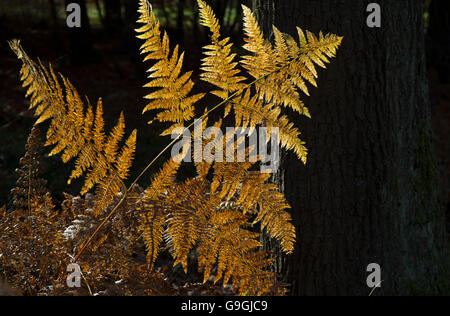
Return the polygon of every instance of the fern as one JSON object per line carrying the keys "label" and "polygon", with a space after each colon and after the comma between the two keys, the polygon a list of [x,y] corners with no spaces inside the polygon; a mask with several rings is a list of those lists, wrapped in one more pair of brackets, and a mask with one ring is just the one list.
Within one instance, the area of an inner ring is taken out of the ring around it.
{"label": "fern", "polygon": [[54,146],[48,156],[52,156],[61,153],[62,159],[64,163],[76,158],[75,167],[70,176],[68,182],[85,175],[84,185],[80,194],[85,194],[96,185],[98,198],[96,208],[97,216],[110,203],[112,198],[125,188],[123,181],[127,177],[135,148],[136,138],[136,129],[128,138],[123,149],[119,152],[119,143],[123,138],[125,126],[123,114],[121,114],[118,123],[107,136],[104,131],[103,108],[101,99],[98,100],[95,112],[89,102],[86,109],[77,91],[67,79],[61,76],[61,81],[51,66],[47,69],[41,63],[37,64],[33,62],[23,50],[18,40],[10,41],[10,46],[22,62],[21,79],[30,99],[30,109],[35,109],[35,114],[38,118],[36,125],[50,119],[50,124],[47,134],[46,146]]}
{"label": "fern", "polygon": [[201,24],[209,28],[211,32],[211,45],[204,47],[206,56],[203,60],[202,71],[203,69],[201,76],[203,80],[217,86],[220,90],[211,91],[211,93],[225,100],[233,93],[242,89],[246,86],[243,82],[247,79],[239,74],[242,72],[237,68],[238,64],[235,60],[236,54],[231,53],[233,46],[230,42],[230,38],[221,39],[219,22],[216,17],[212,9],[203,1],[197,1],[200,9]]}
{"label": "fern", "polygon": [[[40,164],[40,152],[42,144],[38,127],[33,127],[27,141],[25,156],[20,161],[21,168],[15,169],[19,176],[15,188],[11,190],[13,197],[13,204],[15,209],[21,209],[31,212],[32,206],[35,202],[40,204],[44,202],[44,197],[50,194],[46,187],[47,181],[41,177],[42,170]],[[35,199],[39,199],[39,201],[35,201]]]}
{"label": "fern", "polygon": [[[268,183],[270,175],[249,171],[255,162],[238,163],[204,162],[196,163],[198,176],[178,185],[173,180],[177,169],[172,162],[167,162],[146,192],[154,192],[144,195],[140,201],[144,214],[141,228],[149,252],[148,265],[153,268],[161,242],[166,241],[175,259],[175,265],[180,263],[187,272],[188,254],[197,247],[199,269],[204,275],[204,282],[210,278],[214,266],[218,267],[214,282],[222,280],[224,285],[230,282],[242,293],[261,294],[268,293],[276,275],[265,270],[270,263],[260,251],[259,234],[248,231],[248,226],[257,224],[273,238],[279,240],[283,251],[292,254],[295,240],[295,230],[288,212],[289,205],[275,185]],[[197,100],[192,99],[182,108],[178,102],[166,102],[168,89],[150,95],[154,100],[149,108],[169,109],[162,114],[169,121],[204,131],[209,113],[221,106],[225,106],[224,117],[234,111],[236,126],[255,128],[261,125],[280,130],[279,142],[281,146],[293,151],[306,164],[307,150],[299,137],[300,133],[287,116],[281,115],[282,107],[290,108],[299,113],[310,117],[307,109],[300,100],[297,87],[308,93],[304,79],[314,85],[317,74],[314,64],[324,67],[328,57],[333,57],[342,39],[334,35],[314,37],[310,32],[307,40],[299,28],[301,49],[289,35],[280,33],[275,27],[275,47],[265,40],[255,18],[249,9],[244,7],[244,29],[247,36],[244,48],[253,54],[245,57],[238,64],[229,38],[222,39],[219,24],[211,8],[204,1],[199,0],[201,23],[211,30],[211,44],[204,48],[206,56],[203,60],[201,78],[217,88],[210,92],[223,101],[202,115],[203,124],[186,124],[191,117]],[[181,72],[181,63],[175,61],[177,57],[168,58],[169,39],[165,33],[161,43],[159,25],[146,0],[140,0],[140,21],[145,25],[137,30],[138,37],[147,40],[142,47],[142,53],[152,52],[143,60],[158,59],[157,64],[148,70],[153,73],[146,87],[172,87],[174,78]],[[159,188],[162,175],[170,179],[158,196],[153,188]],[[224,142],[224,147],[235,146],[234,142],[227,144],[225,136],[215,141]],[[239,68],[240,63],[253,80],[249,81]],[[175,64],[179,67],[170,78],[168,69],[174,70]],[[178,119],[180,107],[187,114]],[[212,181],[207,177],[212,167]],[[221,127],[222,119],[213,126]],[[205,141],[198,150],[204,150]],[[158,113],[156,119],[164,121]],[[185,97],[190,89],[183,90]],[[178,52],[176,47],[173,56]]]}
{"label": "fern", "polygon": [[170,159],[163,167],[161,171],[155,176],[150,186],[145,190],[142,198],[137,203],[138,209],[143,212],[140,221],[140,227],[144,239],[146,243],[148,264],[151,270],[155,261],[159,253],[160,246],[163,240],[163,236],[167,214],[164,203],[164,199],[167,194],[169,189],[175,185],[175,176],[180,164]]}
{"label": "fern", "polygon": [[[84,103],[68,79],[56,74],[52,67],[33,62],[21,48],[19,41],[11,41],[10,46],[22,62],[21,79],[30,99],[30,109],[34,109],[38,124],[49,121],[45,146],[54,146],[49,156],[60,154],[64,163],[74,159],[76,164],[67,182],[84,177],[80,198],[67,195],[62,207],[62,218],[56,214],[49,196],[40,191],[30,191],[26,204],[42,224],[47,221],[47,228],[38,232],[57,245],[56,249],[80,262],[90,277],[84,281],[89,292],[99,291],[106,277],[125,280],[121,293],[177,294],[155,270],[156,261],[163,250],[169,250],[174,262],[188,272],[189,255],[195,252],[204,283],[213,278],[215,284],[232,285],[235,292],[241,295],[282,294],[284,290],[270,266],[274,259],[262,251],[261,236],[263,231],[279,242],[283,253],[293,253],[296,233],[291,221],[288,201],[275,185],[270,182],[270,174],[254,171],[264,160],[263,155],[250,160],[253,147],[245,150],[245,162],[195,161],[197,176],[179,182],[177,178],[182,160],[190,152],[185,150],[165,163],[144,189],[136,185],[153,166],[181,137],[174,140],[150,162],[129,187],[125,187],[135,150],[137,133],[135,129],[126,140],[124,118],[122,113],[115,127],[108,133],[104,131],[103,106],[101,98],[94,109],[88,101]],[[255,17],[248,7],[243,6],[245,42],[244,48],[249,54],[238,58],[230,38],[222,38],[219,22],[210,6],[204,0],[198,0],[201,22],[211,33],[210,43],[205,48],[199,78],[212,86],[207,93],[194,93],[193,71],[183,72],[184,53],[180,54],[178,45],[172,49],[168,35],[160,31],[160,25],[147,0],[140,0],[137,37],[145,41],[140,49],[145,61],[153,61],[146,87],[152,90],[145,98],[150,100],[142,112],[155,111],[151,122],[158,121],[170,125],[161,135],[168,135],[177,127],[186,128],[200,144],[191,154],[197,157],[207,146],[216,145],[214,155],[225,156],[237,152],[238,145],[245,137],[230,141],[231,130],[211,141],[196,138],[207,130],[210,113],[222,109],[224,114],[212,126],[224,129],[224,118],[229,116],[237,127],[254,129],[264,125],[268,130],[279,129],[278,145],[294,152],[303,163],[307,163],[307,150],[298,129],[285,113],[286,109],[300,115],[311,116],[300,97],[301,92],[308,94],[308,84],[316,86],[317,66],[324,68],[340,46],[342,38],[332,34],[315,36],[298,28],[299,42],[274,27],[274,44],[265,40]],[[205,109],[198,104],[208,93],[219,99],[218,103]],[[136,249],[145,245],[146,267],[134,260]],[[12,227],[18,220],[2,210],[5,228]],[[19,237],[33,232],[29,227],[17,224]],[[3,249],[0,244],[0,250],[12,257],[14,249]],[[109,287],[106,293],[116,293],[118,287]],[[203,113],[200,120],[194,120],[195,113]],[[8,241],[11,236],[3,234],[0,238]],[[94,194],[88,193],[96,186]]]}
{"label": "fern", "polygon": [[[193,81],[191,80],[192,72],[181,74],[182,64],[183,66],[184,52],[180,56],[178,45],[171,53],[169,45],[169,38],[166,32],[161,37],[159,24],[147,1],[142,1],[139,10],[140,18],[137,22],[145,24],[136,31],[141,34],[137,38],[145,39],[145,43],[141,47],[141,54],[147,54],[144,60],[156,60],[157,62],[153,67],[149,69],[151,81],[145,87],[160,89],[146,96],[146,99],[154,100],[144,108],[143,112],[151,110],[163,110],[156,115],[155,119],[161,122],[170,122],[174,124],[173,127],[184,126],[185,122],[191,120],[194,116],[194,109],[193,105],[205,95],[201,94],[190,95],[194,85]],[[171,134],[172,127],[165,132],[161,135]]]}

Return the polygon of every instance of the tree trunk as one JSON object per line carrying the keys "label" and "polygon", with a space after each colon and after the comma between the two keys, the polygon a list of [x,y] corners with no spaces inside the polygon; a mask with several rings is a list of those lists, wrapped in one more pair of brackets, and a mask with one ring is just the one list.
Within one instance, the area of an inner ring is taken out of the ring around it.
{"label": "tree trunk", "polygon": [[295,25],[316,33],[320,31],[335,33],[344,37],[342,46],[326,70],[320,71],[318,89],[310,88],[311,96],[303,98],[312,115],[312,119],[294,118],[310,151],[308,164],[304,166],[291,154],[283,155],[282,168],[276,179],[292,206],[292,213],[297,232],[296,252],[279,263],[278,268],[290,283],[292,295],[368,295],[371,291],[366,282],[370,272],[365,271],[371,262],[381,265],[382,287],[374,291],[374,295],[437,293],[446,270],[443,250],[446,245],[443,211],[437,191],[435,166],[431,144],[424,51],[423,4],[420,0],[397,1],[378,1],[382,9],[382,28],[370,28],[366,25],[368,1],[340,0],[254,0],[254,7],[267,36],[271,35],[270,25],[275,24],[281,31],[296,35]]}

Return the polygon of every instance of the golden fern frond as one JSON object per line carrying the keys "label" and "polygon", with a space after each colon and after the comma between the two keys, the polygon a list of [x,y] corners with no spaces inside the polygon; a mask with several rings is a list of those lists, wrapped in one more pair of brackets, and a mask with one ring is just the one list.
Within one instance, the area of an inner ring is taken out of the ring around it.
{"label": "golden fern frond", "polygon": [[[289,34],[283,34],[274,26],[274,32],[277,39],[277,46],[287,45],[289,57],[293,60],[287,70],[291,80],[294,84],[308,95],[308,91],[304,79],[317,88],[316,79],[318,75],[315,64],[322,68],[326,68],[326,64],[330,62],[328,58],[335,57],[337,49],[339,48],[343,38],[332,34],[323,35],[321,31],[318,38],[312,33],[306,30],[306,36],[301,28],[297,27],[300,47],[297,43]],[[280,64],[286,61],[280,59]]]}
{"label": "golden fern frond", "polygon": [[238,277],[240,273],[236,270],[245,265],[246,255],[257,248],[262,246],[258,240],[259,234],[240,228],[238,230],[232,230],[225,235],[224,242],[218,253],[218,264],[217,275],[215,279],[216,282],[223,278],[224,284],[228,284],[231,277]]}
{"label": "golden fern frond", "polygon": [[199,272],[203,272],[205,282],[210,278],[213,268],[217,260],[220,249],[223,248],[223,244],[227,237],[227,233],[239,230],[241,226],[247,222],[247,218],[240,212],[233,209],[228,211],[224,206],[210,216],[209,223],[210,228],[205,230],[199,243],[197,251],[198,255],[198,266]]}
{"label": "golden fern frond", "polygon": [[[257,215],[252,224],[261,223],[261,229],[265,229],[270,237],[280,241],[283,251],[287,253],[292,253],[295,239],[295,228],[291,222],[291,216],[286,210],[290,208],[283,194],[277,191],[277,186],[273,184],[267,183],[271,175],[269,174],[248,170],[255,164],[250,162],[249,155],[251,149],[247,149],[246,162],[215,162],[213,176],[210,193],[226,203],[232,201],[244,214],[248,213]],[[202,178],[207,176],[203,173]],[[230,143],[234,146],[234,142]]]}
{"label": "golden fern frond", "polygon": [[125,130],[125,123],[123,113],[121,113],[118,122],[111,132],[107,140],[106,145],[104,150],[106,158],[112,163],[113,161],[114,163],[119,147],[119,143],[123,137]]}
{"label": "golden fern frond", "polygon": [[292,219],[290,213],[286,211],[286,210],[291,208],[283,194],[279,192],[277,186],[266,182],[262,187],[258,198],[256,201],[259,208],[257,217],[254,221],[254,223],[261,222],[261,229],[265,229],[270,237],[279,240],[282,250],[287,254],[292,254],[296,236],[295,227],[291,224]]}
{"label": "golden fern frond", "polygon": [[244,48],[253,54],[251,55],[244,56],[241,63],[251,76],[256,79],[264,76],[277,70],[278,65],[274,62],[276,59],[276,53],[270,43],[265,40],[256,18],[250,9],[243,4],[244,20],[244,31],[246,35]]}
{"label": "golden fern frond", "polygon": [[144,192],[136,204],[137,209],[141,212],[139,228],[142,234],[147,250],[147,262],[150,269],[152,269],[159,252],[160,245],[163,240],[163,235],[165,228],[167,212],[164,205],[166,196],[167,196],[170,189],[175,186],[175,179],[180,163],[172,159],[171,159],[167,162],[166,162],[158,173],[153,179],[149,187]]}
{"label": "golden fern frond", "polygon": [[235,204],[241,208],[244,213],[256,214],[256,218],[253,221],[253,225],[260,223],[262,231],[265,229],[269,236],[279,241],[283,252],[289,254],[293,253],[296,234],[295,227],[291,224],[292,219],[290,214],[287,210],[291,208],[283,194],[278,191],[278,187],[271,183],[267,183],[271,175],[257,172],[249,172],[242,182]]}
{"label": "golden fern frond", "polygon": [[232,283],[233,287],[239,289],[239,295],[243,296],[270,295],[274,292],[274,288],[276,284],[276,273],[269,270],[268,269],[275,260],[267,258],[265,253],[260,251],[252,251],[247,254],[246,258],[242,260],[242,264],[236,266],[234,273]]}
{"label": "golden fern frond", "polygon": [[319,39],[309,31],[306,37],[299,27],[300,48],[293,38],[287,34],[283,34],[274,26],[275,47],[265,40],[255,17],[248,7],[243,6],[244,14],[244,30],[247,36],[244,48],[253,54],[245,57],[241,62],[251,76],[256,79],[266,76],[263,80],[260,80],[255,84],[261,98],[268,102],[292,108],[296,112],[310,117],[309,111],[300,99],[297,88],[301,89],[305,94],[309,95],[305,80],[316,86],[317,73],[314,64],[324,68],[330,57],[334,57],[337,49],[342,42],[342,38],[333,34],[324,35],[320,32]]}
{"label": "golden fern frond", "polygon": [[243,82],[247,79],[243,76],[239,76],[240,71],[237,67],[239,62],[234,62],[236,55],[231,53],[233,44],[230,42],[230,38],[221,39],[219,22],[210,6],[209,6],[202,0],[198,0],[198,4],[200,8],[200,12],[201,24],[209,28],[212,34],[211,37],[212,44],[204,47],[206,56],[203,60],[202,67],[203,72],[201,76],[202,79],[218,87],[220,90],[211,91],[211,93],[225,100],[234,92],[243,89],[245,85]]}
{"label": "golden fern frond", "polygon": [[95,114],[89,101],[86,109],[78,93],[69,80],[62,76],[62,84],[52,67],[47,68],[40,64],[33,62],[23,50],[18,40],[10,41],[10,46],[22,62],[21,79],[24,88],[27,88],[27,96],[31,96],[30,109],[35,109],[35,114],[38,118],[36,124],[50,119],[49,127],[47,134],[46,146],[54,146],[48,156],[60,154],[64,163],[76,157],[75,167],[70,176],[68,182],[85,175],[84,184],[80,194],[85,194],[96,185],[99,198],[96,207],[96,213],[101,212],[124,187],[123,180],[126,176],[131,165],[136,141],[136,131],[133,132],[126,142],[122,151],[118,154],[119,144],[124,134],[125,125],[123,115],[121,115],[116,126],[108,136],[104,131],[103,108],[101,99],[98,100]]}
{"label": "golden fern frond", "polygon": [[247,173],[249,168],[253,165],[253,163],[247,162],[243,163],[237,162],[231,162],[229,163],[223,162],[219,163],[214,163],[214,170],[213,181],[211,185],[211,193],[217,193],[221,199],[229,200],[235,195]]}
{"label": "golden fern frond", "polygon": [[[258,160],[257,154],[253,157],[255,146],[252,145],[247,148],[240,147],[245,145],[246,134],[239,135],[238,129],[228,129],[226,133],[217,135],[214,140],[208,140],[206,136],[201,150],[206,150],[206,146],[214,148],[214,152],[210,152],[220,158],[209,162],[197,163],[197,171],[200,176],[206,178],[210,169],[213,168],[211,185],[210,188],[210,194],[218,195],[218,198],[228,201],[233,197],[239,188],[242,180],[246,175],[248,171]],[[220,127],[223,121],[219,120],[214,127]],[[221,150],[222,153],[216,152]]]}
{"label": "golden fern frond", "polygon": [[[73,141],[78,137],[74,134],[79,131],[74,130],[71,136],[72,144],[75,143],[71,150],[65,152],[66,159],[69,160],[77,156],[79,156],[75,164],[75,168],[70,175],[68,182],[70,184],[73,180],[82,176],[85,172],[91,168],[99,168],[100,166],[96,167],[96,149],[100,148],[104,145],[103,118],[103,109],[102,102],[99,98],[95,114],[95,118],[91,126],[94,126],[93,130],[89,132],[93,140],[93,144],[85,143],[86,139],[81,138],[82,144]],[[84,188],[81,192],[88,191],[96,183],[92,176],[87,176]],[[66,142],[64,138],[60,137],[56,140],[64,146]],[[50,155],[56,155],[59,149],[51,151]],[[80,116],[81,121],[85,119],[83,116]],[[91,112],[90,108],[87,112]],[[79,154],[81,150],[81,156]],[[69,128],[68,130],[72,132]]]}
{"label": "golden fern frond", "polygon": [[145,243],[147,253],[146,255],[147,259],[147,263],[149,270],[152,270],[155,262],[159,254],[160,246],[163,241],[163,236],[165,228],[166,215],[163,209],[153,208],[148,208],[144,206],[137,206],[137,207],[145,210],[145,213],[141,215],[140,220],[140,230]]}
{"label": "golden fern frond", "polygon": [[189,180],[173,189],[166,200],[165,206],[168,210],[167,229],[165,235],[165,239],[172,248],[172,252],[175,258],[175,265],[181,263],[186,272],[189,251],[197,246],[198,262],[199,271],[203,273],[205,282],[210,278],[214,266],[217,266],[217,273],[214,279],[215,284],[222,279],[224,286],[231,283],[241,294],[248,293],[261,295],[269,292],[273,285],[275,274],[264,270],[270,265],[271,260],[265,258],[264,254],[257,251],[261,244],[258,239],[259,233],[252,232],[245,228],[248,224],[249,218],[243,214],[238,208],[229,207],[230,203],[223,202],[217,194],[209,194],[209,183],[204,177],[199,177]]}
{"label": "golden fern frond", "polygon": [[[87,192],[97,184],[96,193],[98,197],[96,209],[96,214],[107,206],[112,199],[121,191],[125,191],[126,189],[123,183],[127,176],[134,155],[136,140],[136,130],[130,135],[120,153],[118,154],[119,144],[124,134],[125,126],[123,114],[121,114],[118,122],[111,132],[108,136],[106,142],[103,140],[107,137],[102,137],[103,142],[94,142],[95,146],[93,152],[99,152],[103,154],[91,160],[87,159],[82,162],[91,166],[90,170],[86,175],[85,182],[81,192],[83,194]],[[76,166],[83,168],[82,164]]]}
{"label": "golden fern frond", "polygon": [[135,151],[135,147],[137,136],[137,132],[138,131],[134,130],[126,141],[125,144],[117,158],[116,162],[116,167],[117,173],[120,179],[124,180],[128,178],[129,174],[128,173],[131,167],[133,158]]}
{"label": "golden fern frond", "polygon": [[165,234],[165,238],[172,249],[175,259],[174,266],[180,263],[187,274],[187,261],[190,250],[194,248],[197,242],[201,237],[208,223],[207,218],[209,214],[218,204],[217,199],[210,199],[204,196],[208,187],[206,182],[200,177],[189,180],[184,183],[175,187],[170,193],[166,200],[166,206],[168,211],[167,230]]}
{"label": "golden fern frond", "polygon": [[271,260],[265,258],[265,254],[256,250],[262,245],[258,240],[259,234],[255,233],[243,228],[248,221],[248,217],[242,214],[239,210],[234,207],[228,205],[219,209],[210,216],[208,228],[203,234],[199,241],[198,252],[199,271],[204,273],[204,283],[211,277],[211,273],[215,263],[217,262],[217,273],[214,279],[214,284],[223,279],[223,285],[225,286],[231,282],[233,288],[238,289],[240,295],[263,295],[269,293],[273,285],[275,278],[275,273],[264,270],[270,265]]}
{"label": "golden fern frond", "polygon": [[143,113],[150,110],[162,110],[156,115],[155,119],[161,122],[170,122],[174,125],[161,135],[170,134],[174,127],[183,126],[185,122],[191,120],[194,116],[194,104],[202,98],[204,94],[198,94],[190,95],[194,86],[192,79],[191,81],[192,72],[181,74],[184,56],[183,52],[180,56],[178,45],[171,53],[170,49],[169,38],[166,32],[161,38],[159,21],[155,17],[154,13],[146,0],[140,0],[140,5],[139,9],[140,17],[138,22],[145,24],[141,28],[137,29],[138,37],[146,41],[141,47],[141,54],[147,54],[143,61],[150,60],[157,60],[156,64],[149,69],[151,81],[143,87],[154,88],[158,89],[145,97],[146,99],[153,100],[144,108]]}
{"label": "golden fern frond", "polygon": [[[268,42],[264,38],[256,19],[250,9],[244,6],[244,30],[247,36],[244,48],[253,54],[245,56],[241,62],[251,76],[256,79],[266,77],[257,82],[255,86],[260,94],[260,97],[266,101],[292,108],[296,112],[309,116],[309,112],[301,100],[296,88],[292,83],[286,68],[290,60],[286,44],[280,40],[279,35],[275,27],[275,48]],[[299,74],[294,74],[295,78]]]}
{"label": "golden fern frond", "polygon": [[[267,182],[270,178],[271,174],[262,173],[248,170],[252,165],[252,163],[236,163],[220,164],[216,163],[213,182],[211,186],[212,192],[217,194],[219,198],[225,201],[233,201],[234,205],[239,208],[244,214],[248,213],[256,216],[252,224],[261,223],[261,229],[265,229],[270,237],[280,241],[283,251],[288,254],[292,253],[296,234],[295,229],[291,222],[291,215],[287,211],[290,207],[283,194],[279,192],[277,186]],[[217,191],[220,183],[221,190]]]}
{"label": "golden fern frond", "polygon": [[251,126],[265,125],[267,128],[267,141],[270,140],[273,128],[278,128],[278,143],[284,148],[288,150],[293,150],[294,152],[301,161],[306,164],[308,152],[304,142],[299,138],[300,134],[298,130],[286,115],[281,115],[281,108],[277,107],[272,104],[266,104],[256,95],[251,95],[250,89],[246,89],[245,93],[240,97],[233,100],[236,121],[238,126],[243,126],[244,128]]}

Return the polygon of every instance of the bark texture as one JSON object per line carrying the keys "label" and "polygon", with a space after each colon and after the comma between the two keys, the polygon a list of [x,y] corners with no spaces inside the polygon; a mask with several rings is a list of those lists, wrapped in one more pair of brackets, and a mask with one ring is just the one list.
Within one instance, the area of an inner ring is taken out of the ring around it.
{"label": "bark texture", "polygon": [[381,28],[369,28],[366,23],[368,1],[340,0],[254,0],[254,7],[267,36],[271,36],[270,24],[275,24],[281,31],[296,35],[295,25],[316,33],[322,30],[344,36],[342,47],[327,69],[319,72],[318,89],[311,88],[311,97],[302,96],[311,111],[312,119],[302,118],[296,120],[310,151],[308,164],[304,167],[292,154],[283,155],[282,168],[277,179],[293,208],[292,212],[297,231],[297,241],[295,254],[278,263],[278,268],[286,277],[293,295],[368,295],[371,291],[365,282],[369,274],[366,269],[371,262],[381,264],[383,285],[373,295],[412,294],[429,294],[441,291],[446,267],[444,252],[446,242],[443,213],[436,187],[436,169],[431,145],[428,94],[424,54],[423,2],[418,0],[396,1],[377,1],[382,7]]}

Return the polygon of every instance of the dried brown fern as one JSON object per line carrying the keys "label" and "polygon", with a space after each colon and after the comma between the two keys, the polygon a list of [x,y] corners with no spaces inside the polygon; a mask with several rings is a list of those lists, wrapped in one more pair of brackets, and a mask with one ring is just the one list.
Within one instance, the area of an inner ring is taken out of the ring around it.
{"label": "dried brown fern", "polygon": [[16,186],[12,191],[14,199],[14,210],[9,213],[5,211],[0,216],[0,270],[5,276],[7,282],[16,288],[21,290],[21,294],[35,295],[40,293],[50,286],[60,286],[59,282],[60,278],[65,276],[65,269],[61,263],[68,259],[64,245],[64,241],[61,232],[64,226],[64,219],[58,216],[58,212],[54,206],[50,194],[45,186],[47,182],[40,177],[40,158],[39,150],[42,145],[37,127],[33,127],[26,146],[26,154],[20,161],[21,167],[17,171],[19,175]]}
{"label": "dried brown fern", "polygon": [[[36,202],[38,203],[42,203],[45,196],[50,193],[46,187],[47,181],[41,177],[42,170],[40,164],[42,142],[40,138],[40,133],[39,129],[36,125],[32,129],[27,141],[26,148],[26,152],[23,158],[20,159],[20,168],[16,169],[16,173],[20,176],[19,177],[16,183],[16,187],[11,190],[11,193],[13,197],[13,204],[15,209],[20,209],[30,211],[32,210],[32,204]],[[41,201],[32,201],[37,198]]]}

